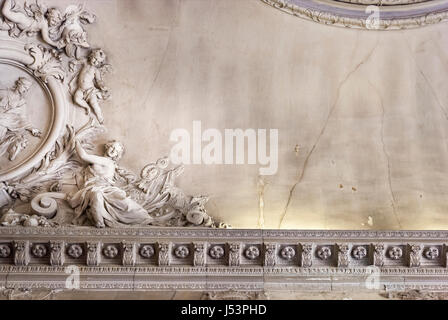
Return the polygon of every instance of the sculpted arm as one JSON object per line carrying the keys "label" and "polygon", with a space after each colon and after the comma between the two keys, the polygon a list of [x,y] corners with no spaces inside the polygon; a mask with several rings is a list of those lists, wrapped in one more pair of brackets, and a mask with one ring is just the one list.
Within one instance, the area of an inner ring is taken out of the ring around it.
{"label": "sculpted arm", "polygon": [[41,31],[42,39],[48,44],[54,47],[58,47],[58,43],[55,42],[50,38],[49,33],[49,29],[46,20],[44,20],[41,24]]}
{"label": "sculpted arm", "polygon": [[96,69],[95,74],[95,82],[98,88],[103,91],[107,91],[107,88],[104,81],[102,77],[102,74],[100,69]]}
{"label": "sculpted arm", "polygon": [[0,31],[7,31],[11,30],[12,27],[5,21],[0,16]]}
{"label": "sculpted arm", "polygon": [[2,13],[5,18],[14,23],[18,24],[21,29],[23,29],[29,27],[32,23],[32,19],[28,17],[24,14],[20,12],[13,11],[13,4],[12,0],[5,0],[2,9]]}
{"label": "sculpted arm", "polygon": [[79,141],[77,141],[76,144],[76,151],[79,157],[85,162],[91,164],[95,164],[99,165],[106,166],[110,165],[109,161],[105,158],[89,154],[84,150]]}

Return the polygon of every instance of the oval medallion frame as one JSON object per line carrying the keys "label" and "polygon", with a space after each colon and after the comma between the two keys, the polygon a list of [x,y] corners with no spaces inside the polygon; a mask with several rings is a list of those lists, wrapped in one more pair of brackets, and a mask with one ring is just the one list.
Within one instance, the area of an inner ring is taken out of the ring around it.
{"label": "oval medallion frame", "polygon": [[26,43],[16,40],[0,38],[0,64],[6,64],[20,69],[25,72],[37,82],[48,96],[51,103],[51,118],[49,128],[47,132],[42,138],[43,142],[40,144],[39,148],[25,159],[5,172],[0,174],[0,181],[13,181],[18,178],[27,173],[40,163],[47,153],[51,152],[57,140],[62,133],[66,123],[67,105],[66,90],[62,82],[52,77],[47,78],[45,82],[35,75],[33,70],[27,66],[34,64],[34,58],[25,50]]}
{"label": "oval medallion frame", "polygon": [[349,28],[357,28],[371,30],[396,30],[420,27],[448,21],[448,1],[444,0],[352,0],[259,0],[273,7],[292,15],[323,24]]}

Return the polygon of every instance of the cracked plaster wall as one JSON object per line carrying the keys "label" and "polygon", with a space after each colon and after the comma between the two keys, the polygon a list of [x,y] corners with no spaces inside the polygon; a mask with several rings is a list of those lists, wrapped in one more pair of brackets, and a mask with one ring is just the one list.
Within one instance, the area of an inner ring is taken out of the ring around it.
{"label": "cracked plaster wall", "polygon": [[[110,137],[122,140],[128,149],[122,164],[138,172],[146,164],[169,154],[172,144],[168,139],[172,130],[183,127],[191,132],[193,120],[201,120],[203,128],[279,129],[279,164],[277,174],[259,179],[257,165],[188,165],[180,184],[190,193],[208,193],[212,198],[208,206],[209,212],[236,227],[255,228],[262,222],[266,228],[361,229],[448,229],[448,147],[448,93],[446,79],[448,72],[448,24],[440,24],[414,30],[382,32],[342,29],[302,20],[274,9],[256,0],[95,0],[86,3],[99,17],[98,23],[88,28],[92,43],[107,50],[116,74],[108,78],[114,98],[103,105]],[[45,0],[60,7],[74,1]]]}

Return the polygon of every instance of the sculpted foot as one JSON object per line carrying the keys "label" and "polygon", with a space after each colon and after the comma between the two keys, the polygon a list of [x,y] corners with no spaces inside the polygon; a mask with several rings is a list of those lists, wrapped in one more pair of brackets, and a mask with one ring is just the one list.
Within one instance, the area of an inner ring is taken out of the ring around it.
{"label": "sculpted foot", "polygon": [[105,224],[102,222],[97,222],[95,226],[97,227],[95,228],[105,228]]}

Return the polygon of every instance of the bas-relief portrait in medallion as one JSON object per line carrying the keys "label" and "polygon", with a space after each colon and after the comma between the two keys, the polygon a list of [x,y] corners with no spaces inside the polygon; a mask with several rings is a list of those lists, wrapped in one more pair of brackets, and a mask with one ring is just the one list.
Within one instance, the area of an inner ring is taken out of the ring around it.
{"label": "bas-relief portrait in medallion", "polygon": [[36,79],[27,72],[16,66],[4,63],[0,59],[0,74],[2,74],[0,81],[0,174],[4,174],[13,168],[20,166],[21,163],[38,150],[44,140],[52,121],[52,103],[48,93]]}

